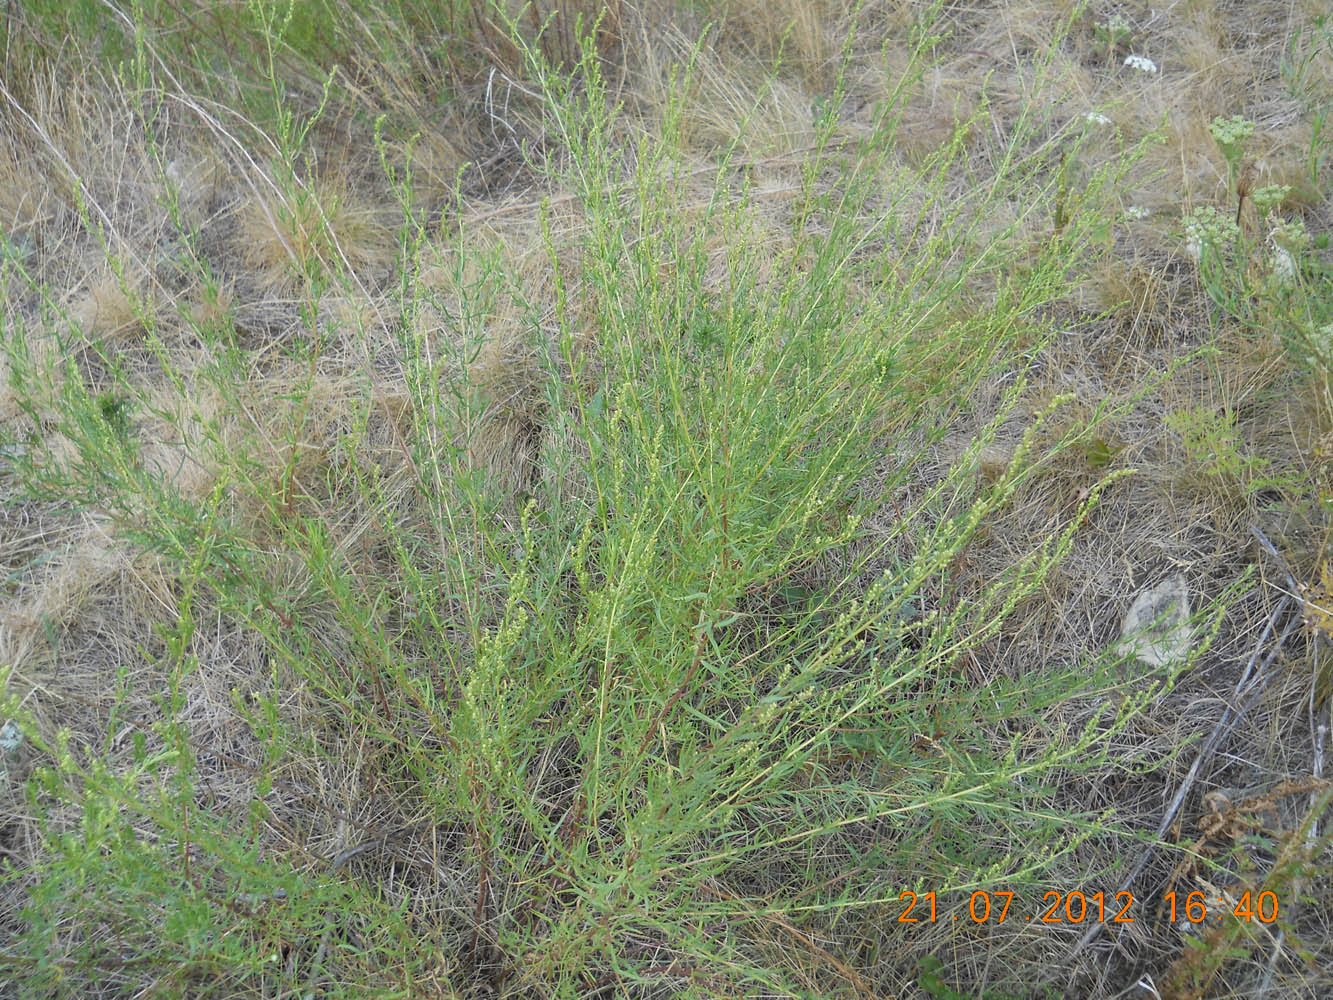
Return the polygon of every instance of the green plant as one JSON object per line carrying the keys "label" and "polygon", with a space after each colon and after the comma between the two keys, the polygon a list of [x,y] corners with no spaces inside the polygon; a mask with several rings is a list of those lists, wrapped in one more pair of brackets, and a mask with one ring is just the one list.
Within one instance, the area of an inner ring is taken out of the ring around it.
{"label": "green plant", "polygon": [[[1328,350],[1321,331],[1333,320],[1333,297],[1328,294],[1329,265],[1320,254],[1327,244],[1323,234],[1312,238],[1300,218],[1284,218],[1277,212],[1290,192],[1289,185],[1270,185],[1248,192],[1265,232],[1257,239],[1239,225],[1239,212],[1235,220],[1207,204],[1194,210],[1182,220],[1186,253],[1198,264],[1201,284],[1220,311],[1264,336],[1277,335],[1295,359],[1321,380],[1328,379]],[[1232,164],[1239,158],[1250,123],[1234,118],[1229,121],[1214,120],[1214,132]]]}
{"label": "green plant", "polygon": [[1218,116],[1209,124],[1209,130],[1222,152],[1227,163],[1230,177],[1233,184],[1243,158],[1246,142],[1254,134],[1254,123],[1240,115],[1226,118]]}
{"label": "green plant", "polygon": [[935,1000],[1019,1000],[1018,995],[1000,991],[987,991],[974,997],[970,994],[957,992],[948,986],[942,978],[943,964],[936,956],[929,955],[922,958],[918,964],[919,973],[918,987]]}
{"label": "green plant", "polygon": [[102,419],[116,436],[125,441],[129,440],[131,404],[128,399],[114,392],[106,392],[99,395],[96,400],[96,408]]}
{"label": "green plant", "polygon": [[1228,191],[1237,204],[1236,223],[1240,223],[1244,199],[1250,195],[1252,169],[1242,173],[1245,145],[1254,132],[1254,123],[1240,116],[1233,116],[1228,119],[1217,117],[1210,124],[1209,129],[1224,157],[1227,165]]}
{"label": "green plant", "polygon": [[1122,16],[1116,13],[1105,22],[1094,22],[1094,34],[1098,42],[1105,48],[1108,59],[1113,58],[1117,49],[1128,47],[1133,37],[1132,25]]}
{"label": "green plant", "polygon": [[1234,414],[1203,407],[1176,410],[1167,416],[1167,426],[1180,437],[1185,456],[1184,470],[1200,478],[1204,483],[1241,497],[1251,497],[1265,490],[1275,490],[1284,495],[1297,495],[1303,487],[1300,476],[1288,470],[1275,469],[1270,461],[1248,452]]}
{"label": "green plant", "polygon": [[1262,471],[1266,463],[1257,457],[1243,455],[1233,416],[1202,408],[1174,411],[1167,418],[1167,425],[1181,437],[1189,462],[1211,477],[1236,479]]}
{"label": "green plant", "polygon": [[1236,222],[1213,207],[1205,205],[1190,212],[1183,220],[1186,253],[1199,265],[1202,280],[1216,300],[1226,294],[1224,290],[1229,276],[1235,273],[1232,252],[1242,233]]}
{"label": "green plant", "polygon": [[1261,220],[1265,219],[1282,204],[1291,192],[1291,185],[1268,185],[1256,189],[1251,193],[1250,197]]}
{"label": "green plant", "polygon": [[1329,88],[1326,73],[1321,73],[1321,64],[1333,57],[1333,20],[1325,15],[1313,19],[1309,25],[1292,33],[1288,41],[1285,55],[1281,63],[1281,74],[1289,94],[1303,105],[1310,120],[1310,141],[1307,154],[1307,176],[1312,185],[1320,186],[1330,149],[1328,138],[1330,114],[1333,109],[1333,92]]}

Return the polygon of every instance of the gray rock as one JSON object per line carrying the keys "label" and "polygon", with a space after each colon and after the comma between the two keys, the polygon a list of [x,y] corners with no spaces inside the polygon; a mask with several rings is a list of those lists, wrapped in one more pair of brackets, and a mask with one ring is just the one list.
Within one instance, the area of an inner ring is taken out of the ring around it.
{"label": "gray rock", "polygon": [[1164,580],[1155,587],[1145,589],[1136,598],[1122,622],[1121,637],[1112,650],[1117,657],[1134,657],[1153,667],[1160,667],[1185,660],[1190,652],[1193,638],[1188,623],[1190,609],[1187,583],[1182,575],[1177,574]]}

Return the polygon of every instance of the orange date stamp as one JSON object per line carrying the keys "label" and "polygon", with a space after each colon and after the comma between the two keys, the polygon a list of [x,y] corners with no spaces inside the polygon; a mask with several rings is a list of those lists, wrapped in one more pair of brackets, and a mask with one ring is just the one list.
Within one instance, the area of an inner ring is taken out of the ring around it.
{"label": "orange date stamp", "polygon": [[[1136,912],[1148,903],[1140,901],[1129,890],[1115,893],[1049,890],[1043,893],[1039,907],[1013,906],[1016,892],[978,890],[971,893],[964,912],[950,914],[953,921],[967,920],[974,923],[1000,923],[1011,920],[1056,924],[1109,923],[1134,923],[1142,914]],[[1172,924],[1182,919],[1194,924],[1227,915],[1243,921],[1270,924],[1277,920],[1280,908],[1277,894],[1266,890],[1256,894],[1246,891],[1234,902],[1222,903],[1198,891],[1180,895],[1174,891],[1163,893],[1159,901],[1163,913]],[[897,918],[898,923],[936,923],[940,918],[935,892],[917,893],[908,889],[898,897],[904,908]]]}

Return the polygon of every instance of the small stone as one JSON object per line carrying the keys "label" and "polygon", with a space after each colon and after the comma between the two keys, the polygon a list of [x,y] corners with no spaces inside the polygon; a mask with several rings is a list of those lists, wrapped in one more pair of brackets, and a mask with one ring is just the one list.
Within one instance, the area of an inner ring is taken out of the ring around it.
{"label": "small stone", "polygon": [[8,766],[16,761],[20,749],[23,741],[23,733],[14,721],[10,720],[0,727],[0,782],[8,779]]}
{"label": "small stone", "polygon": [[16,723],[10,719],[0,729],[0,755],[11,759],[16,756],[23,741],[23,734]]}
{"label": "small stone", "polygon": [[1132,656],[1153,667],[1161,667],[1184,660],[1191,650],[1192,638],[1188,622],[1190,613],[1187,584],[1183,576],[1177,574],[1164,580],[1155,587],[1144,590],[1137,597],[1122,622],[1121,637],[1112,651],[1118,657]]}

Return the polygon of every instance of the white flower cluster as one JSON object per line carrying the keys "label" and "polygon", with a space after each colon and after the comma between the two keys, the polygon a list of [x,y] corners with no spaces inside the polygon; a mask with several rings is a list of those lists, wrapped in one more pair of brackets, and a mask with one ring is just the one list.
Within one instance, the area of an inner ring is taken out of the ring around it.
{"label": "white flower cluster", "polygon": [[1124,61],[1124,66],[1143,72],[1153,74],[1158,73],[1158,67],[1152,60],[1146,57],[1135,54],[1130,54]]}
{"label": "white flower cluster", "polygon": [[1265,218],[1282,203],[1292,190],[1291,185],[1266,185],[1251,192],[1251,199],[1261,218]]}
{"label": "white flower cluster", "polygon": [[1239,228],[1230,217],[1222,214],[1209,205],[1193,212],[1183,220],[1186,239],[1186,251],[1193,260],[1200,262],[1205,249],[1213,249],[1227,246],[1239,236]]}
{"label": "white flower cluster", "polygon": [[1310,332],[1307,336],[1308,343],[1314,353],[1306,357],[1306,363],[1312,366],[1320,366],[1333,361],[1333,324],[1326,324],[1321,327]]}
{"label": "white flower cluster", "polygon": [[1229,159],[1242,153],[1245,141],[1254,135],[1254,123],[1237,114],[1227,118],[1217,117],[1209,124],[1209,129],[1219,146]]}
{"label": "white flower cluster", "polygon": [[1203,244],[1198,232],[1187,225],[1186,230],[1186,254],[1196,263],[1200,263],[1202,256]]}
{"label": "white flower cluster", "polygon": [[1297,268],[1295,255],[1302,251],[1310,240],[1303,224],[1300,220],[1280,223],[1270,231],[1269,238],[1271,249],[1270,263],[1273,275],[1282,285],[1291,286],[1295,281]]}
{"label": "white flower cluster", "polygon": [[1094,33],[1099,41],[1111,48],[1123,44],[1127,44],[1132,40],[1133,32],[1131,25],[1122,15],[1116,14],[1111,16],[1107,22],[1094,22]]}
{"label": "white flower cluster", "polygon": [[4,780],[7,774],[7,765],[16,760],[24,738],[22,732],[14,721],[10,719],[0,729],[0,781]]}
{"label": "white flower cluster", "polygon": [[1294,252],[1298,252],[1305,249],[1309,243],[1309,236],[1302,221],[1298,218],[1290,221],[1279,222],[1270,232],[1269,238],[1273,245],[1282,247]]}
{"label": "white flower cluster", "polygon": [[1285,286],[1290,286],[1294,283],[1296,271],[1296,265],[1291,253],[1283,246],[1275,245],[1272,251],[1271,262],[1272,273],[1279,283]]}

